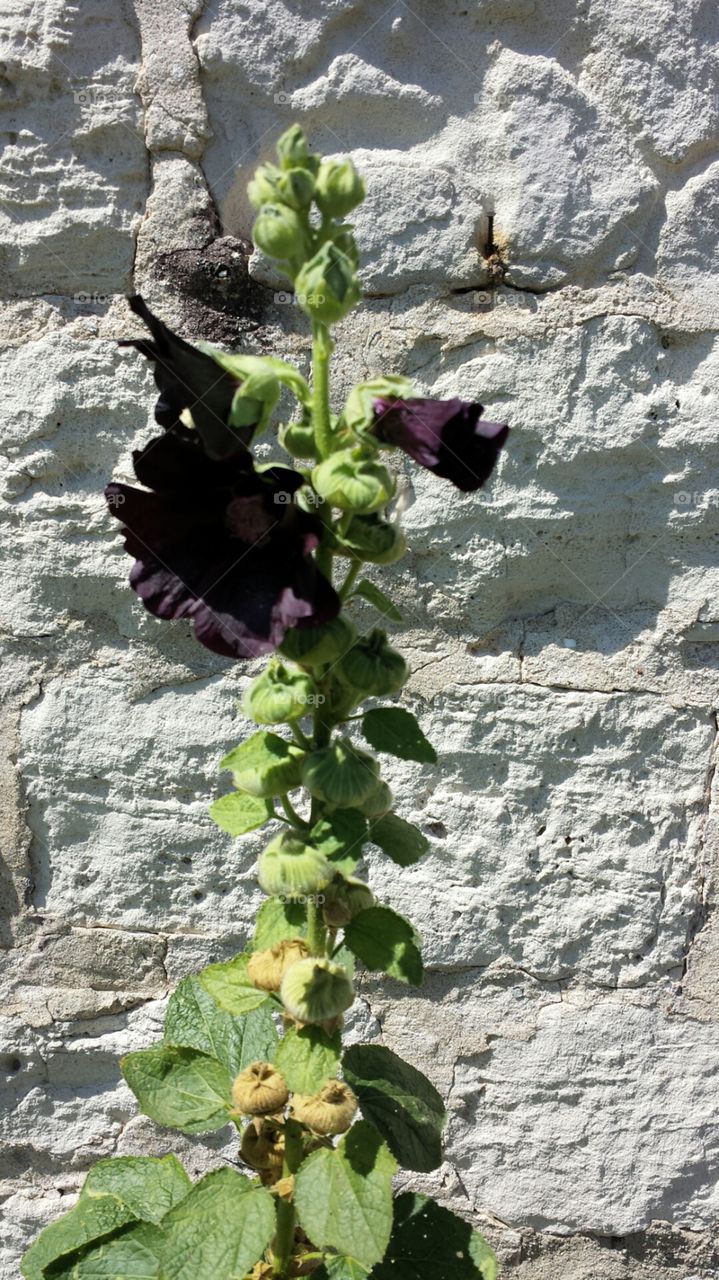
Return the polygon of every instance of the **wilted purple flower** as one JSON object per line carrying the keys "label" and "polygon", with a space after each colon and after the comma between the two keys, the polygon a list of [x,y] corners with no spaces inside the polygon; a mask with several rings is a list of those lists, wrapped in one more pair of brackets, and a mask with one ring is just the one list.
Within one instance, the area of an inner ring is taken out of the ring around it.
{"label": "wilted purple flower", "polygon": [[249,658],[275,649],[288,628],[313,626],[335,618],[341,606],[337,595],[308,554],[319,544],[321,521],[301,510],[291,499],[304,480],[290,468],[274,467],[257,473],[247,451],[221,463],[207,457],[193,433],[180,426],[155,439],[133,456],[135,474],[146,490],[112,482],[105,491],[111,513],[124,524],[125,548],[136,560],[129,581],[149,611],[161,619],[192,618],[197,639],[211,650],[228,657]]}
{"label": "wilted purple flower", "polygon": [[478,403],[465,402],[458,398],[445,401],[419,398],[403,399],[380,398],[374,401],[375,420],[371,429],[375,437],[385,443],[401,448],[415,460],[439,476],[450,480],[462,491],[476,491],[489,479],[510,428],[504,424],[480,421],[484,406]]}
{"label": "wilted purple flower", "polygon": [[177,425],[184,410],[189,410],[206,452],[210,457],[219,459],[229,457],[242,450],[251,441],[254,426],[237,429],[228,424],[233,399],[239,385],[238,380],[225,370],[211,357],[175,334],[151,312],[140,295],[133,295],[128,298],[130,309],[141,317],[152,333],[152,339],[122,340],[119,345],[132,346],[153,362],[154,378],[160,394],[155,407],[155,419],[165,430]]}

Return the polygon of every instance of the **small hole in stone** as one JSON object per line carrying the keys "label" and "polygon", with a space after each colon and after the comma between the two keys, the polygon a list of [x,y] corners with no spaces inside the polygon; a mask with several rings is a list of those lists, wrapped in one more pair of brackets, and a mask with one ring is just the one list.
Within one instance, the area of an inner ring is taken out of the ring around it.
{"label": "small hole in stone", "polygon": [[205,896],[204,892],[198,890],[193,892],[192,897],[195,902],[199,902],[203,900]]}

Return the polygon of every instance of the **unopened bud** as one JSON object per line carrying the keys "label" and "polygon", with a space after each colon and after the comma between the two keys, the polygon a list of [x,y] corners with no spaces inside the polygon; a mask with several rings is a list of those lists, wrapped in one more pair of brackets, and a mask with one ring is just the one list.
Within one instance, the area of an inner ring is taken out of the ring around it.
{"label": "unopened bud", "polygon": [[384,631],[377,629],[359,640],[338,662],[335,669],[339,678],[351,687],[367,696],[384,696],[401,688],[408,676],[407,664],[401,654],[388,643]]}
{"label": "unopened bud", "polygon": [[288,1012],[301,1023],[324,1023],[339,1016],[354,1002],[354,989],[348,973],[342,966],[322,958],[310,958],[296,963],[288,969],[282,981],[281,998]]}
{"label": "unopened bud", "polygon": [[360,911],[372,907],[375,903],[375,897],[368,885],[356,878],[337,876],[327,887],[322,912],[325,923],[331,928],[342,928]]}
{"label": "unopened bud", "polygon": [[241,1158],[245,1163],[258,1170],[281,1169],[283,1164],[285,1139],[283,1134],[278,1130],[263,1124],[258,1128],[254,1122],[244,1130],[241,1141],[240,1150]]}
{"label": "unopened bud", "polygon": [[258,724],[277,724],[296,720],[308,714],[308,709],[314,705],[317,693],[314,683],[309,676],[303,673],[289,671],[282,663],[273,662],[264,673],[252,682],[243,699],[243,711]]}
{"label": "unopened bud", "polygon": [[313,796],[339,807],[356,807],[376,789],[379,769],[378,763],[372,755],[356,747],[346,737],[333,742],[328,746],[307,756],[303,769],[303,782]]}
{"label": "unopened bud", "polygon": [[296,167],[305,168],[316,174],[319,168],[320,162],[319,157],[310,152],[305,134],[299,125],[294,124],[283,133],[276,144],[276,149],[282,168],[286,171]]}
{"label": "unopened bud", "polygon": [[263,205],[253,226],[252,235],[255,244],[272,258],[287,261],[302,255],[306,248],[306,231],[301,216],[288,206],[280,203],[271,203]]}
{"label": "unopened bud", "polygon": [[350,159],[325,161],[321,163],[317,177],[315,196],[315,202],[324,215],[331,218],[343,218],[365,198],[365,185]]}
{"label": "unopened bud", "polygon": [[232,1100],[238,1112],[244,1115],[265,1115],[281,1111],[287,1103],[289,1092],[283,1076],[272,1064],[265,1062],[256,1062],[244,1070],[235,1078],[232,1088]]}
{"label": "unopened bud", "polygon": [[316,459],[318,455],[314,429],[310,423],[289,423],[280,429],[279,440],[282,447],[294,458],[307,459]]}
{"label": "unopened bud", "polygon": [[395,482],[391,474],[382,462],[366,455],[360,449],[345,449],[334,453],[314,469],[312,478],[315,489],[332,506],[342,510],[364,514],[369,514],[386,505],[394,494]]}
{"label": "unopened bud", "polygon": [[313,628],[293,628],[286,631],[281,647],[281,652],[290,659],[302,665],[312,667],[336,662],[337,658],[351,647],[357,635],[356,629],[349,619],[341,614],[330,622]]}
{"label": "unopened bud", "polygon": [[341,536],[340,552],[348,555],[353,559],[358,557],[366,561],[379,564],[392,564],[402,556],[406,548],[406,538],[399,527],[382,520],[376,515],[354,515],[348,529]]}
{"label": "unopened bud", "polygon": [[361,297],[361,292],[354,263],[334,242],[328,240],[309,261],[304,263],[297,275],[295,283],[296,293],[300,306],[311,319],[328,326],[336,323],[348,313]]}
{"label": "unopened bud", "polygon": [[291,899],[317,893],[322,890],[332,876],[333,870],[323,854],[288,831],[284,831],[274,838],[258,859],[258,880],[262,889],[271,896],[284,896]]}
{"label": "unopened bud", "polygon": [[294,1095],[292,1102],[292,1116],[318,1136],[329,1136],[344,1133],[350,1126],[359,1106],[356,1097],[347,1084],[337,1080],[330,1080],[314,1095]]}
{"label": "unopened bud", "polygon": [[377,787],[359,807],[365,817],[375,820],[385,815],[393,806],[394,798],[391,790],[385,781],[380,781]]}
{"label": "unopened bud", "polygon": [[305,942],[301,938],[283,940],[271,948],[255,952],[250,957],[247,968],[249,979],[258,989],[273,992],[279,992],[284,974],[291,965],[309,956],[310,952]]}

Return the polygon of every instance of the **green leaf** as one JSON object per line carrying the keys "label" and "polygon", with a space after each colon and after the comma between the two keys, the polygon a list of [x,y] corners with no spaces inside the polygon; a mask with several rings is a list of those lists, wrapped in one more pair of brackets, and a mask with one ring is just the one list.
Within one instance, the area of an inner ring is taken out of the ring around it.
{"label": "green leaf", "polygon": [[407,867],[417,862],[429,850],[430,843],[417,827],[391,812],[372,824],[370,831],[370,839],[399,866]]}
{"label": "green leaf", "polygon": [[248,976],[247,969],[249,958],[248,954],[242,953],[229,962],[210,965],[200,972],[198,976],[202,986],[222,1010],[236,1016],[241,1016],[259,1007],[268,1000],[267,992],[260,990],[253,985]]}
{"label": "green leaf", "polygon": [[470,1225],[427,1197],[407,1193],[396,1198],[394,1220],[390,1242],[383,1260],[371,1272],[372,1280],[496,1280],[497,1266],[494,1254],[481,1236]]}
{"label": "green leaf", "polygon": [[274,1058],[275,1064],[284,1077],[290,1090],[295,1093],[312,1094],[319,1090],[328,1080],[336,1077],[341,1051],[341,1037],[339,1031],[330,1034],[319,1026],[307,1025],[299,1029],[291,1028],[285,1033]]}
{"label": "green leaf", "polygon": [[160,1252],[163,1238],[162,1232],[156,1228],[143,1223],[126,1231],[104,1243],[83,1251],[80,1256],[74,1255],[62,1270],[51,1269],[52,1280],[161,1280]]}
{"label": "green leaf", "polygon": [[231,1106],[231,1092],[232,1078],[226,1067],[212,1057],[190,1048],[162,1045],[154,1048],[129,1054],[121,1059],[120,1066],[127,1083],[137,1098],[143,1112],[160,1125],[192,1134],[210,1132],[228,1123]]}
{"label": "green leaf", "polygon": [[327,1258],[322,1266],[313,1273],[313,1280],[366,1280],[371,1273],[355,1259],[345,1255],[338,1254],[333,1257]]}
{"label": "green leaf", "polygon": [[95,1164],[88,1173],[82,1188],[80,1200],[93,1200],[110,1195],[131,1212],[135,1219],[152,1224],[159,1224],[166,1213],[184,1198],[191,1188],[191,1181],[175,1155],[168,1154],[162,1158],[126,1156],[104,1159]]}
{"label": "green leaf", "polygon": [[416,942],[417,935],[409,922],[388,908],[376,906],[368,908],[358,913],[345,928],[344,942],[369,970],[381,970],[393,977],[415,986],[421,984],[423,971],[422,958]]}
{"label": "green leaf", "polygon": [[377,1045],[356,1045],[349,1048],[343,1056],[343,1075],[357,1095],[363,1116],[375,1125],[402,1167],[419,1172],[428,1172],[439,1167],[442,1162],[441,1135],[445,1119],[445,1110],[440,1094],[423,1074],[385,1047]]}
{"label": "green leaf", "polygon": [[192,975],[182,980],[170,999],[167,1008],[164,1027],[164,1043],[196,1049],[216,1059],[225,1066],[233,1077],[255,1060],[271,1061],[277,1047],[277,1036],[268,1004],[241,1017],[236,1017],[222,1010],[202,984],[198,975]]}
{"label": "green leaf", "polygon": [[275,1230],[275,1210],[272,1196],[266,1189],[231,1169],[225,1168],[209,1174],[196,1184],[188,1196],[168,1215],[163,1224],[166,1237],[162,1252],[162,1280],[241,1280],[261,1257]]}
{"label": "green leaf", "polygon": [[372,709],[365,713],[362,722],[362,730],[366,739],[375,750],[391,754],[404,760],[410,760],[425,763],[434,763],[437,759],[436,752],[424,735],[416,719],[410,712],[398,707]]}
{"label": "green leaf", "polygon": [[396,1162],[375,1129],[365,1121],[360,1121],[351,1128],[336,1148],[317,1151],[304,1161],[296,1175],[295,1202],[300,1224],[317,1247],[331,1247],[349,1254],[368,1269],[383,1256],[389,1240],[392,1223],[391,1179],[396,1170]]}
{"label": "green leaf", "polygon": [[24,1255],[21,1264],[21,1271],[26,1280],[45,1280],[45,1270],[49,1265],[75,1253],[85,1245],[108,1237],[127,1224],[136,1220],[131,1210],[111,1196],[95,1199],[82,1199],[67,1213],[44,1229]]}
{"label": "green leaf", "polygon": [[262,904],[256,917],[253,945],[253,950],[263,950],[271,948],[281,941],[305,936],[307,929],[305,904],[293,902],[283,902],[278,898],[268,898]]}
{"label": "green leaf", "polygon": [[210,807],[210,815],[221,830],[232,836],[241,836],[262,826],[272,815],[272,806],[266,799],[240,792],[237,792],[219,797]]}
{"label": "green leaf", "polygon": [[385,617],[393,621],[399,622],[403,621],[403,615],[384,592],[378,586],[367,579],[362,579],[353,590],[352,595],[361,597],[377,609]]}
{"label": "green leaf", "polygon": [[220,768],[232,770],[234,783],[239,790],[255,797],[270,797],[284,794],[300,784],[300,766],[306,754],[297,746],[269,731],[259,731],[251,736],[248,740],[229,752],[220,763]]}
{"label": "green leaf", "polygon": [[337,869],[345,874],[352,874],[361,858],[363,845],[369,838],[367,819],[356,809],[348,808],[338,810],[324,818],[311,830],[310,837],[312,842]]}

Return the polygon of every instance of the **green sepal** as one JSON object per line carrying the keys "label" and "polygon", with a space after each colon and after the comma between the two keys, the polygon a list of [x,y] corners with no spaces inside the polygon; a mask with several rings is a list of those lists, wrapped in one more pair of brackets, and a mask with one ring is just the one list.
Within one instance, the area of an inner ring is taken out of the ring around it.
{"label": "green sepal", "polygon": [[353,448],[340,450],[332,454],[312,471],[312,481],[315,489],[330,505],[347,512],[370,514],[377,511],[389,502],[395,492],[395,480],[383,463],[366,455],[365,451]]}
{"label": "green sepal", "polygon": [[296,298],[301,308],[310,319],[317,323],[330,326],[341,320],[359,301],[361,294],[355,263],[331,240],[324,243],[311,258],[302,265],[295,278]]}
{"label": "green sepal", "polygon": [[303,764],[302,781],[313,796],[338,807],[355,807],[370,795],[377,783],[379,768],[374,757],[358,748],[348,739],[339,738],[320,750],[307,755]]}
{"label": "green sepal", "polygon": [[423,965],[416,932],[408,921],[387,907],[375,906],[359,912],[347,925],[344,936],[345,943],[357,958],[370,970],[380,970],[401,981],[416,986],[421,984],[423,973]]}
{"label": "green sepal", "polygon": [[330,622],[313,628],[292,628],[286,632],[280,649],[281,653],[295,662],[311,667],[328,663],[333,663],[352,646],[358,633],[352,622],[345,615],[341,614]]}
{"label": "green sepal", "polygon": [[207,1133],[223,1127],[230,1119],[232,1077],[226,1067],[214,1058],[190,1048],[162,1045],[129,1054],[121,1058],[120,1065],[124,1078],[137,1099],[142,1111],[158,1124],[189,1134]]}
{"label": "green sepal", "polygon": [[275,734],[267,731],[258,731],[243,743],[230,751],[220,762],[220,768],[232,771],[234,783],[239,790],[260,798],[267,798],[285,794],[300,784],[300,769],[304,754],[298,747]]}

